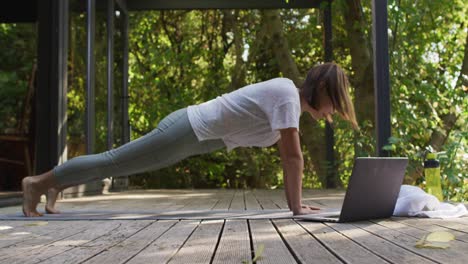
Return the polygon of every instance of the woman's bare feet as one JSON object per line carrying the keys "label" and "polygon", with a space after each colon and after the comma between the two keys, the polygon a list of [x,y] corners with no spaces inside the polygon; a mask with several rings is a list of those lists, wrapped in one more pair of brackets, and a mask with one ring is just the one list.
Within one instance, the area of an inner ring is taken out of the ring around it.
{"label": "woman's bare feet", "polygon": [[45,208],[46,213],[51,214],[60,214],[60,211],[56,209],[55,210],[55,206],[58,195],[61,191],[61,189],[57,188],[49,188],[47,192],[47,200]]}
{"label": "woman's bare feet", "polygon": [[44,215],[37,211],[37,206],[40,201],[40,196],[45,193],[46,189],[40,185],[42,184],[36,179],[38,178],[29,176],[22,180],[23,200],[23,214],[27,217],[36,217]]}

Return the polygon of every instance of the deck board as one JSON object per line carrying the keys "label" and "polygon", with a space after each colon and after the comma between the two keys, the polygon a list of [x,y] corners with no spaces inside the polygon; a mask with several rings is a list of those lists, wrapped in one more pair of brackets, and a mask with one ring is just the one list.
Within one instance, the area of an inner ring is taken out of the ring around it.
{"label": "deck board", "polygon": [[409,252],[411,252],[440,263],[449,263],[453,264],[460,263],[465,263],[468,258],[468,244],[464,242],[455,240],[450,242],[450,247],[443,250],[438,250],[423,248],[422,249],[414,247],[416,243],[424,234],[418,230],[413,228],[402,230],[389,228],[383,225],[380,225],[368,222],[354,223],[354,225],[363,229],[371,233],[371,234],[379,236],[405,249]]}
{"label": "deck board", "polygon": [[229,210],[245,210],[244,193],[245,192],[241,189],[237,189],[233,197],[232,201],[230,205]]}
{"label": "deck board", "polygon": [[231,263],[236,264],[242,263],[244,261],[251,261],[251,252],[249,234],[247,221],[243,220],[226,220],[222,231],[222,235],[220,239],[219,244],[216,251],[214,256],[213,263],[220,264],[226,263],[227,264]]}
{"label": "deck board", "polygon": [[143,264],[152,263],[167,263],[176,253],[190,236],[197,226],[199,225],[200,221],[194,220],[183,220],[178,222],[174,225],[166,232],[146,247],[135,256],[126,263],[132,264],[143,263]]}
{"label": "deck board", "polygon": [[[391,228],[397,228],[400,230],[405,230],[411,227],[412,228],[420,229],[424,234],[428,232],[443,231],[450,232],[455,235],[457,240],[463,241],[468,243],[468,233],[463,232],[451,229],[438,225],[437,225],[416,219],[407,219],[396,221],[391,218],[391,222],[383,220],[377,223],[382,224]],[[400,224],[401,225],[392,224],[394,223]]]}
{"label": "deck board", "polygon": [[[256,263],[413,263],[465,263],[468,258],[468,217],[447,220],[397,217],[341,224],[312,222],[290,219],[254,219],[252,212],[285,212],[287,205],[283,189],[269,190],[233,190],[214,189],[210,190],[139,190],[58,201],[59,209],[91,217],[97,212],[118,212],[137,216],[132,220],[119,217],[106,219],[88,220],[42,219],[32,219],[0,220],[0,262],[12,264],[19,263],[84,263],[89,264],[118,263],[251,263],[259,247],[264,247],[263,253]],[[343,190],[303,190],[303,203],[320,207],[340,208],[344,197]],[[415,244],[422,236],[435,231],[448,231],[456,236],[456,240],[450,242],[450,248],[441,250],[416,248]],[[175,215],[190,212],[201,212],[202,218],[187,220],[174,219],[170,220],[138,219],[152,211],[164,211]],[[6,215],[21,211],[21,207],[0,208],[0,215]],[[209,219],[209,214],[230,216],[220,220]],[[246,219],[234,219],[242,211],[251,216]],[[44,204],[40,203],[39,210],[43,209]]]}
{"label": "deck board", "polygon": [[113,263],[117,264],[124,263],[136,255],[150,244],[157,239],[179,221],[175,220],[160,220],[158,221],[154,221],[143,230],[127,238],[123,241],[111,247],[97,255],[96,255],[89,259],[83,263],[89,264],[93,263],[94,264]]}
{"label": "deck board", "polygon": [[373,252],[378,255],[382,258],[391,263],[435,263],[427,259],[411,252],[402,247],[387,240],[381,237],[368,232],[351,224],[345,224],[327,223],[327,225],[357,243],[361,246]]}
{"label": "deck board", "polygon": [[253,244],[255,253],[257,252],[261,246],[264,248],[260,260],[256,263],[297,263],[293,255],[293,252],[289,251],[286,245],[283,241],[280,235],[276,231],[273,225],[270,220],[249,220],[252,237]]}
{"label": "deck board", "polygon": [[247,210],[260,210],[262,209],[260,205],[253,192],[255,192],[252,190],[245,190],[244,193],[245,201],[245,205]]}
{"label": "deck board", "polygon": [[[50,258],[64,253],[77,247],[84,246],[96,239],[102,236],[104,236],[117,229],[123,224],[126,223],[115,221],[105,221],[100,223],[89,223],[86,229],[78,233],[45,245],[31,246],[26,247],[24,252],[22,254],[16,255],[8,259],[8,263],[29,264],[45,261]],[[62,231],[66,232],[68,231],[64,230]]]}
{"label": "deck board", "polygon": [[131,236],[140,231],[149,225],[151,221],[128,221],[118,226],[118,228],[108,232],[108,233],[82,246],[75,247],[72,249],[48,259],[42,263],[60,263],[64,264],[73,263],[79,263],[91,258],[121,242],[127,238],[127,237]]}
{"label": "deck board", "polygon": [[183,246],[169,262],[169,263],[174,264],[182,264],[191,263],[195,264],[202,263],[209,263],[211,259],[216,248],[217,242],[224,223],[224,220],[210,220],[208,221],[204,221],[201,223]]}
{"label": "deck board", "polygon": [[332,252],[328,251],[322,244],[304,229],[293,220],[289,219],[283,219],[281,220],[273,220],[274,225],[276,226],[279,231],[281,235],[287,243],[301,263],[313,263],[311,262],[327,264],[330,263],[335,264],[342,262],[334,256]]}
{"label": "deck board", "polygon": [[361,246],[348,237],[322,223],[301,221],[296,221],[300,225],[326,246],[329,251],[334,253],[337,257],[347,263],[375,264],[382,263],[389,263],[382,258],[377,254]]}

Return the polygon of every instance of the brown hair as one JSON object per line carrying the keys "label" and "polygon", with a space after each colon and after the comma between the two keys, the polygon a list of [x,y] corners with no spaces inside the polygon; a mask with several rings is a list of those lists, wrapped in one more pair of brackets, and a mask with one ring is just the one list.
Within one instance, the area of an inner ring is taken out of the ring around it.
{"label": "brown hair", "polygon": [[351,123],[354,129],[359,130],[355,115],[354,107],[349,94],[349,84],[348,79],[342,68],[334,62],[328,62],[314,67],[309,70],[307,74],[306,79],[300,88],[300,92],[310,106],[315,109],[319,109],[320,105],[319,99],[321,94],[325,93],[331,100],[334,108],[343,118]]}

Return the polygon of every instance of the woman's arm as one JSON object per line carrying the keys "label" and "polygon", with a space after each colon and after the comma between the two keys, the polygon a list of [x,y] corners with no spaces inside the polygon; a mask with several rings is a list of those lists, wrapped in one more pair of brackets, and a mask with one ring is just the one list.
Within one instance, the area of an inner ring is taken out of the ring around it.
{"label": "woman's arm", "polygon": [[301,213],[302,182],[303,164],[303,159],[298,132],[296,128],[289,128],[280,130],[281,138],[278,143],[284,175],[286,197],[288,202],[288,206],[294,215]]}

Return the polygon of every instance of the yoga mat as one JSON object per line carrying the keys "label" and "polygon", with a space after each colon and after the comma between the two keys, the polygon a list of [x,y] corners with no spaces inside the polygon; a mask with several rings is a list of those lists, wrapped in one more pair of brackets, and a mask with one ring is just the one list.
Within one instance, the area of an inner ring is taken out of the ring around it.
{"label": "yoga mat", "polygon": [[71,210],[58,214],[45,214],[41,217],[24,217],[21,212],[13,214],[0,214],[0,220],[31,220],[35,221],[40,220],[55,220],[59,221],[74,220],[154,220],[165,219],[178,220],[188,219],[192,220],[211,219],[289,219],[293,218],[292,212],[285,209],[278,209],[274,210],[171,210],[154,210],[150,211],[114,210],[110,211],[102,210]]}

